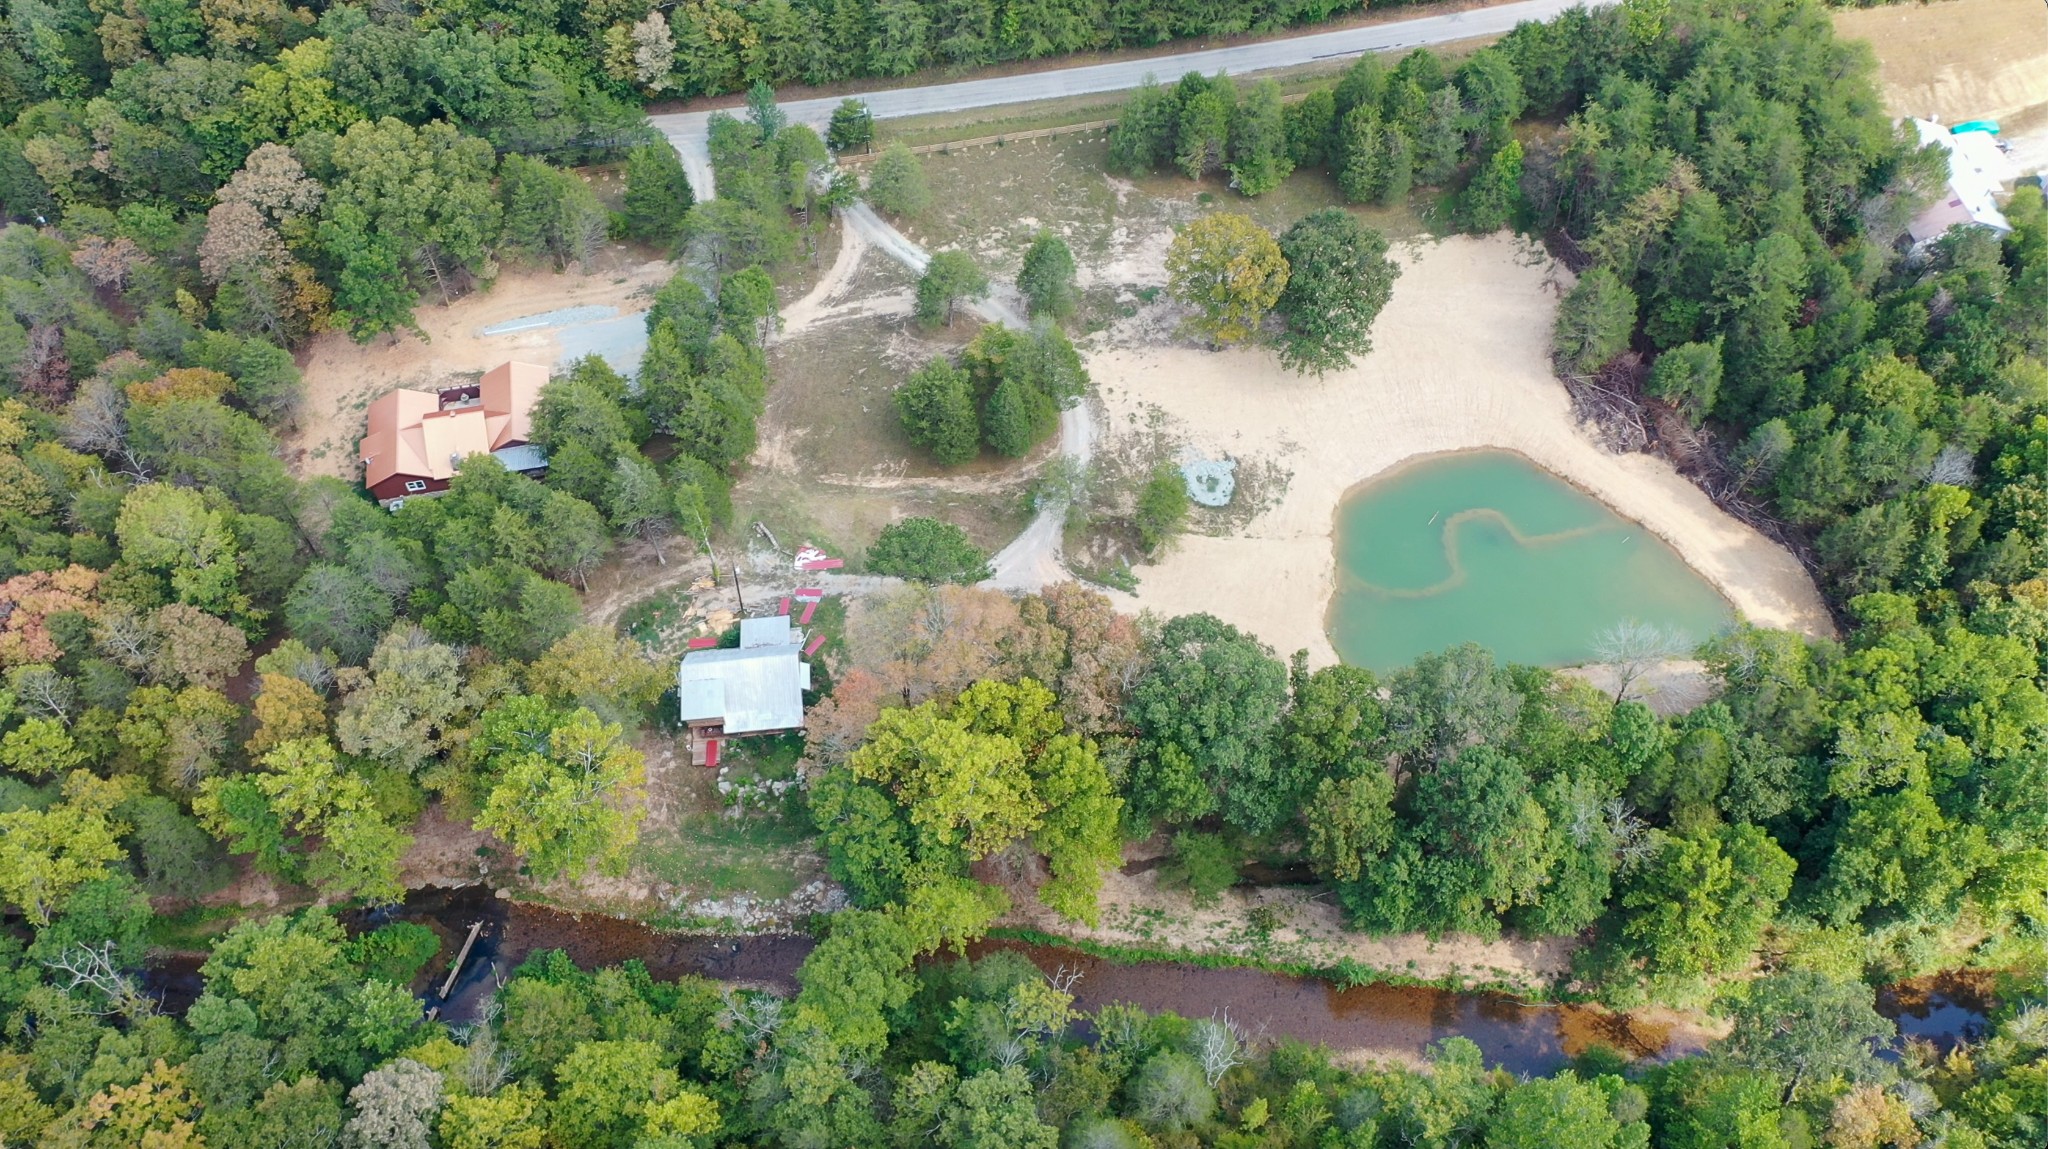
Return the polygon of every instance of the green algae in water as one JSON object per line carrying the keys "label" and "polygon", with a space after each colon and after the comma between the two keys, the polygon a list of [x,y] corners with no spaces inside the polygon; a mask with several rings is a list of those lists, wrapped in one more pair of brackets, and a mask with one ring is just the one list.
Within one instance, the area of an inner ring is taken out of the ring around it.
{"label": "green algae in water", "polygon": [[1486,646],[1504,661],[1563,667],[1591,661],[1599,634],[1630,619],[1681,632],[1693,643],[1705,639],[1733,621],[1731,607],[1669,547],[1647,531],[1519,455],[1484,450],[1425,460],[1353,492],[1338,510],[1336,593],[1325,622],[1333,644],[1343,661],[1379,671],[1400,667],[1422,654],[1467,641]]}

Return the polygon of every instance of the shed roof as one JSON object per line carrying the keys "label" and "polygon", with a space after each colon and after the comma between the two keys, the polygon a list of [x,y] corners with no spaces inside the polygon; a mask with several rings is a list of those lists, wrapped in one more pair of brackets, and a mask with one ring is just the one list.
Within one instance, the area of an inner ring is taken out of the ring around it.
{"label": "shed roof", "polygon": [[2017,169],[2000,149],[1994,136],[1984,132],[1971,131],[1958,134],[1936,121],[1916,118],[1912,121],[1922,146],[1939,145],[1946,150],[1949,170],[1948,195],[1915,218],[1909,229],[1916,241],[1935,237],[1955,224],[1970,221],[2002,232],[2011,230],[1997,203],[2004,184],[2018,177]]}
{"label": "shed roof", "polygon": [[684,656],[678,677],[679,715],[684,723],[721,720],[725,733],[734,735],[799,728],[803,725],[803,692],[810,686],[810,666],[800,658],[796,644],[782,646],[691,651]]}

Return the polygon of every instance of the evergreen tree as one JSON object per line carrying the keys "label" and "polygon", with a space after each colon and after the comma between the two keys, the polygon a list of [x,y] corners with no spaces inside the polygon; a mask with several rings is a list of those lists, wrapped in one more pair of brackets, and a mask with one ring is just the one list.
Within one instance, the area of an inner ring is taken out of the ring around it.
{"label": "evergreen tree", "polygon": [[1077,303],[1076,267],[1071,251],[1063,239],[1051,231],[1041,229],[1034,238],[1023,259],[1016,285],[1027,301],[1028,313],[1035,318],[1041,316],[1062,320],[1071,316]]}
{"label": "evergreen tree", "polygon": [[1229,132],[1230,160],[1228,167],[1234,188],[1248,197],[1256,197],[1276,188],[1292,170],[1293,165],[1288,149],[1286,120],[1278,82],[1268,79],[1255,84],[1237,106]]}
{"label": "evergreen tree", "polygon": [[1521,179],[1524,149],[1518,140],[1511,140],[1490,157],[1463,192],[1457,198],[1453,214],[1462,230],[1481,234],[1498,230],[1513,223],[1522,207]]}
{"label": "evergreen tree", "polygon": [[900,217],[913,217],[923,212],[930,203],[930,194],[921,163],[900,140],[890,144],[872,166],[866,190],[868,199],[876,208]]}
{"label": "evergreen tree", "polygon": [[930,452],[935,460],[944,465],[955,465],[969,461],[979,453],[981,432],[968,374],[945,358],[939,356],[913,374],[896,390],[893,400],[910,441]]}
{"label": "evergreen tree", "polygon": [[695,200],[679,155],[666,141],[641,145],[629,152],[626,160],[623,211],[626,233],[634,238],[659,245],[674,246],[683,238],[685,223]]}

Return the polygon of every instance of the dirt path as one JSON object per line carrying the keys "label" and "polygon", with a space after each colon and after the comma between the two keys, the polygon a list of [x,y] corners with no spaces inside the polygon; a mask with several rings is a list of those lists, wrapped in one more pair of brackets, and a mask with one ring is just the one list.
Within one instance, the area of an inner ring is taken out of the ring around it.
{"label": "dirt path", "polygon": [[1548,360],[1549,342],[1561,281],[1541,250],[1501,234],[1484,238],[1459,237],[1397,250],[1404,271],[1374,329],[1375,350],[1352,368],[1319,380],[1288,374],[1269,351],[1146,347],[1100,351],[1088,359],[1111,427],[1145,426],[1155,414],[1203,455],[1271,465],[1288,476],[1276,500],[1228,536],[1189,535],[1159,563],[1139,568],[1139,594],[1114,596],[1121,610],[1152,608],[1167,616],[1202,611],[1249,629],[1282,653],[1306,648],[1317,666],[1336,661],[1322,623],[1335,576],[1333,529],[1339,503],[1354,486],[1420,455],[1486,447],[1515,450],[1659,535],[1753,623],[1824,635],[1833,629],[1819,593],[1793,555],[1724,512],[1663,460],[1641,454],[1611,455],[1579,427]]}
{"label": "dirt path", "polygon": [[829,306],[834,300],[844,296],[853,284],[860,261],[868,247],[863,232],[850,226],[842,226],[839,249],[833,263],[809,293],[782,309],[778,342],[794,338],[812,326],[842,314],[854,314],[853,309]]}
{"label": "dirt path", "polygon": [[[991,558],[992,578],[983,584],[1008,590],[1029,592],[1071,578],[1062,557],[1066,504],[1062,502],[1042,505],[1027,528]],[[849,240],[871,246],[921,275],[931,258],[927,251],[886,222],[865,201],[855,203],[843,215]],[[1084,468],[1092,461],[1095,435],[1093,405],[1086,399],[1063,412],[1060,423],[1060,452]],[[967,307],[991,321],[1024,330],[1030,326],[1013,286],[998,283],[988,298],[969,302]],[[840,272],[836,264],[828,280]]]}

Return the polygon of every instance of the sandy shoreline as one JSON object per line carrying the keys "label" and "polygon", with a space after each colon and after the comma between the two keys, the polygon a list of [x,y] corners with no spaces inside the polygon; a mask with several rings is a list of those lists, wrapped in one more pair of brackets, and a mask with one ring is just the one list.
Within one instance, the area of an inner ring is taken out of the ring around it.
{"label": "sandy shoreline", "polygon": [[1478,448],[1511,449],[1580,488],[1665,540],[1750,622],[1822,635],[1833,630],[1819,593],[1792,554],[1723,512],[1666,462],[1642,454],[1611,455],[1579,429],[1546,355],[1560,286],[1549,260],[1523,241],[1459,237],[1397,251],[1404,273],[1374,329],[1375,351],[1350,370],[1319,379],[1289,375],[1266,350],[1206,351],[1184,348],[1099,351],[1089,357],[1111,435],[1145,426],[1151,407],[1166,414],[1166,429],[1208,454],[1272,462],[1290,476],[1283,496],[1233,537],[1187,536],[1159,563],[1138,568],[1139,592],[1118,598],[1126,609],[1150,608],[1168,614],[1205,611],[1252,631],[1283,655],[1304,648],[1316,666],[1337,660],[1322,627],[1335,576],[1333,537],[1337,507],[1352,488],[1426,455]]}

